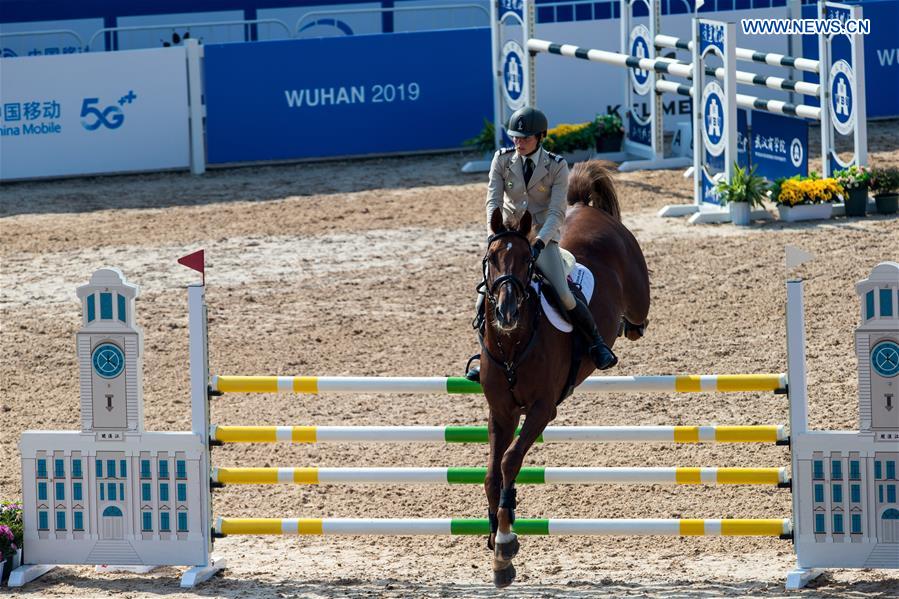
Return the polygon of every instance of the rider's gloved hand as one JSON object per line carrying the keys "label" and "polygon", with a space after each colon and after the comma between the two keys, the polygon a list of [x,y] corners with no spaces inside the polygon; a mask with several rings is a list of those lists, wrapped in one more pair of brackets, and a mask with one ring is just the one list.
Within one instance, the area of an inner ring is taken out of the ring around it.
{"label": "rider's gloved hand", "polygon": [[537,239],[531,247],[531,256],[533,261],[536,262],[541,252],[545,247],[545,243],[541,239]]}

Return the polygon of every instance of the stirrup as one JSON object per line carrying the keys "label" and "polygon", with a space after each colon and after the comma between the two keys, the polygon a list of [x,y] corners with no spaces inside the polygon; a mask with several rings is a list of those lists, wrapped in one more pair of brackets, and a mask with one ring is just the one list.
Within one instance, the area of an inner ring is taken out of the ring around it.
{"label": "stirrup", "polygon": [[480,376],[480,365],[476,366],[472,366],[472,362],[480,360],[481,354],[475,354],[469,358],[465,368],[466,373],[465,376],[466,379],[473,382],[480,382],[479,374]]}

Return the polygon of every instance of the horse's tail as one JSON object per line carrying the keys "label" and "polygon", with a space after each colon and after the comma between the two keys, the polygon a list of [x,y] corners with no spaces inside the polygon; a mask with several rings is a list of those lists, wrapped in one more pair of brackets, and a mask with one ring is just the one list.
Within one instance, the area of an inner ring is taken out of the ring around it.
{"label": "horse's tail", "polygon": [[567,204],[572,205],[579,203],[593,206],[598,209],[606,212],[617,221],[621,222],[620,208],[616,192],[612,180],[610,171],[598,161],[592,160],[575,164],[569,176],[569,184],[567,196]]}

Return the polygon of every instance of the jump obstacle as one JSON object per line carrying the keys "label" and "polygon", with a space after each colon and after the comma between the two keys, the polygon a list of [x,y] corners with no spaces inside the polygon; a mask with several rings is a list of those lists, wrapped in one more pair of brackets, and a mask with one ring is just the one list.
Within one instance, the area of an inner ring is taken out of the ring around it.
{"label": "jump obstacle", "polygon": [[[503,130],[511,113],[523,105],[538,105],[535,55],[545,53],[628,68],[628,81],[624,89],[625,135],[621,153],[602,155],[607,159],[622,161],[618,169],[622,171],[688,166],[691,157],[665,157],[663,94],[670,93],[693,98],[692,128],[694,137],[692,167],[684,175],[694,177],[693,204],[665,206],[658,216],[681,216],[691,214],[690,223],[725,222],[732,219],[730,209],[722,206],[714,188],[719,179],[731,180],[737,155],[737,107],[815,121],[821,124],[822,174],[829,177],[834,169],[867,164],[867,150],[863,36],[848,36],[848,43],[833,44],[839,36],[821,33],[818,38],[819,60],[810,59],[737,47],[734,25],[707,19],[693,19],[693,33],[690,41],[660,33],[661,17],[659,0],[620,0],[621,28],[620,53],[536,39],[534,1],[525,0],[513,5],[498,4],[492,14],[495,85],[494,120],[497,147],[501,146]],[[735,92],[738,84],[774,90],[816,98],[819,106],[765,98]],[[862,7],[819,0],[818,11],[822,18],[862,19]],[[788,68],[790,77],[769,76],[735,69],[738,60]],[[845,163],[836,152],[836,134],[852,139],[853,158]],[[657,56],[657,50],[663,48],[691,52],[691,63]],[[635,24],[634,6],[646,6],[649,25]],[[794,71],[817,74],[821,83],[811,83],[792,78]],[[767,211],[752,212],[752,218],[771,218]],[[644,102],[649,111],[645,118],[635,106]],[[666,80],[664,76],[682,77],[684,82]],[[719,62],[723,66],[710,66],[708,62]],[[506,29],[514,32],[505,38]]]}
{"label": "jump obstacle", "polygon": [[[82,380],[82,433],[26,431],[22,438],[26,563],[12,573],[10,586],[20,586],[52,568],[53,563],[107,563],[129,557],[121,545],[112,545],[117,554],[103,553],[105,535],[115,534],[116,513],[109,513],[114,497],[99,498],[103,513],[90,514],[91,527],[103,522],[102,532],[71,543],[71,532],[52,538],[38,517],[40,484],[48,475],[40,459],[55,456],[71,435],[65,456],[96,456],[97,470],[84,473],[89,482],[119,468],[112,452],[124,449],[120,474],[139,473],[132,485],[136,496],[146,484],[184,480],[184,536],[176,539],[146,511],[144,497],[125,521],[127,546],[138,559],[128,562],[146,568],[158,565],[190,565],[180,584],[190,588],[225,567],[224,560],[211,555],[214,538],[230,535],[486,535],[490,528],[487,519],[354,519],[213,517],[211,490],[226,484],[474,484],[484,482],[484,468],[240,468],[212,467],[210,448],[223,443],[278,442],[314,443],[367,441],[485,443],[486,427],[416,427],[210,426],[210,402],[226,392],[373,393],[443,392],[480,393],[479,386],[453,381],[453,377],[210,377],[208,365],[208,326],[204,284],[188,286],[192,433],[149,433],[142,431],[142,400],[139,390],[141,333],[132,322],[137,287],[125,282],[120,273],[105,268],[80,289],[85,325],[77,334]],[[799,566],[787,575],[787,588],[800,588],[824,567],[899,567],[884,559],[877,540],[883,535],[871,516],[865,525],[865,536],[850,543],[834,543],[835,528],[819,529],[817,498],[812,498],[822,456],[848,455],[865,459],[863,473],[873,473],[878,439],[864,431],[856,437],[842,433],[808,432],[802,281],[787,282],[787,374],[662,377],[594,377],[578,391],[609,392],[726,392],[767,391],[788,395],[790,437],[781,426],[548,427],[543,442],[618,442],[725,443],[772,442],[790,447],[792,480],[784,468],[524,468],[517,482],[534,484],[763,484],[790,489],[793,495],[792,519],[518,519],[513,529],[523,535],[771,536],[793,541]],[[880,289],[869,310],[893,301],[888,322],[869,318],[855,333],[860,363],[870,348],[899,346],[899,264],[884,263],[856,287],[861,296]],[[865,363],[860,384],[863,423],[870,427],[881,410],[872,404],[870,369]],[[107,419],[106,408],[125,423],[122,430],[94,431],[96,419]],[[53,478],[75,467],[56,457]],[[149,457],[161,462],[175,457],[176,478]],[[866,479],[864,498],[874,500],[874,480]],[[882,441],[899,432],[880,429]],[[857,466],[850,461],[845,469],[852,473]]]}

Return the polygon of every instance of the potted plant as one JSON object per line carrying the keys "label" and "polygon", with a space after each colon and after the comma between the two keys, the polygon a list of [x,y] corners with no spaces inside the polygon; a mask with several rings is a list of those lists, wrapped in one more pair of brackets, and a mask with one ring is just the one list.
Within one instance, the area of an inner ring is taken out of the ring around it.
{"label": "potted plant", "polygon": [[820,178],[814,171],[810,176],[804,177],[797,175],[790,178],[778,178],[771,187],[771,199],[777,206],[781,220],[789,222],[826,219],[831,218],[835,198],[843,194],[844,190],[834,178]]}
{"label": "potted plant", "polygon": [[21,565],[21,560],[23,537],[23,522],[21,505],[14,503],[6,503],[0,504],[0,581],[5,582],[9,577],[13,569]]}
{"label": "potted plant", "polygon": [[870,187],[874,194],[878,214],[891,214],[896,213],[899,207],[899,170],[895,167],[887,167],[885,168],[875,168],[871,170]]}
{"label": "potted plant", "polygon": [[617,114],[611,113],[612,114],[597,115],[593,122],[594,126],[595,149],[597,153],[614,152],[620,152],[621,146],[624,135],[624,127],[621,119]]}
{"label": "potted plant", "polygon": [[547,136],[543,143],[544,148],[548,151],[563,155],[569,163],[576,162],[589,159],[592,155],[595,142],[593,133],[594,129],[593,122],[577,124],[561,124],[547,131]]}
{"label": "potted plant", "polygon": [[478,151],[486,155],[492,155],[495,150],[495,130],[494,123],[484,118],[484,126],[479,134],[473,138],[463,141],[463,145],[472,146]]}
{"label": "potted plant", "polygon": [[836,171],[833,176],[846,192],[843,197],[845,206],[845,212],[846,216],[866,216],[868,192],[868,185],[870,177],[870,172],[864,167],[853,165],[847,169]]}
{"label": "potted plant", "polygon": [[735,163],[733,176],[730,181],[722,180],[715,187],[722,205],[730,204],[731,221],[736,225],[746,226],[750,224],[751,209],[755,206],[762,207],[767,190],[765,179],[755,174],[756,167],[742,168]]}

